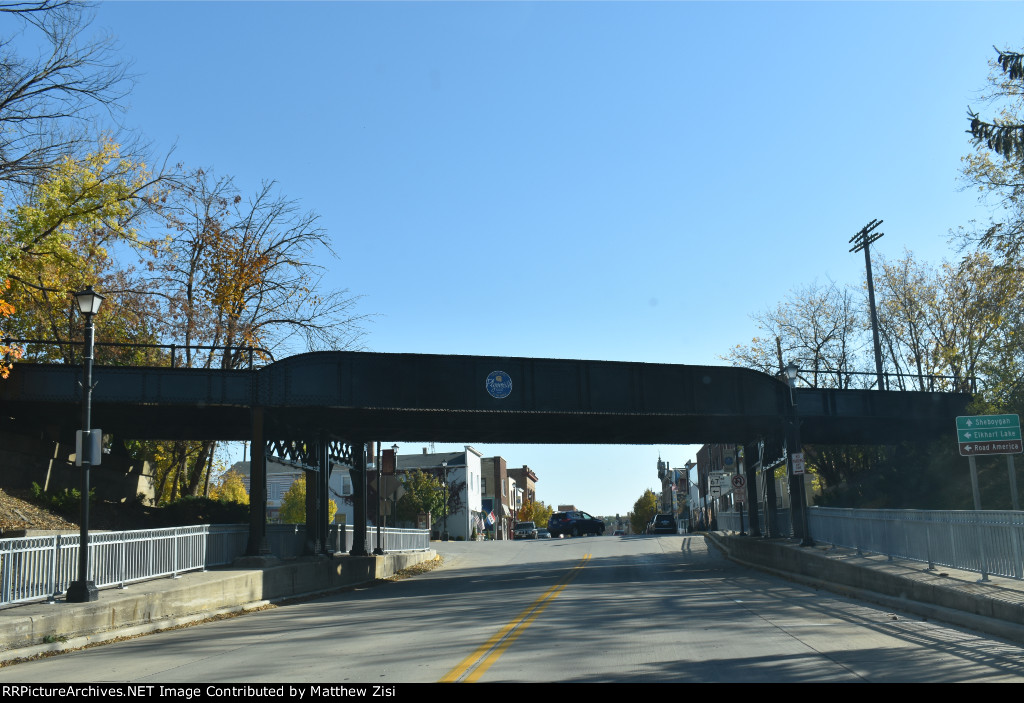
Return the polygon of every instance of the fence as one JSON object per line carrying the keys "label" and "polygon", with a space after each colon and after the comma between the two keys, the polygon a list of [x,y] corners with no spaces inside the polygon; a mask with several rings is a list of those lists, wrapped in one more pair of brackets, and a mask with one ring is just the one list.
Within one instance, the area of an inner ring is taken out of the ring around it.
{"label": "fence", "polygon": [[1024,565],[1021,548],[1024,544],[1024,511],[960,511],[874,510],[812,507],[809,512],[810,533],[813,540],[873,553],[928,563],[929,569],[937,565],[981,573],[984,581],[991,574],[1024,580]]}
{"label": "fence", "polygon": [[[736,511],[722,511],[717,514],[717,528],[721,530],[740,532],[740,513]],[[792,533],[790,510],[781,508],[776,510],[777,519],[774,537],[789,537]],[[758,508],[760,534],[767,535],[766,519],[767,518],[763,503]],[[748,512],[744,511],[743,518],[743,531],[750,533],[751,529]]]}
{"label": "fence", "polygon": [[[199,525],[195,526],[120,532],[96,532],[89,535],[89,578],[99,588],[125,585],[134,582],[167,576],[176,577],[182,573],[227,564],[245,553],[248,542],[249,525]],[[52,599],[66,590],[69,584],[77,579],[79,537],[78,533],[0,540],[0,607],[33,601]],[[267,545],[273,555],[284,558],[297,556],[305,551],[305,525],[267,525]],[[429,549],[429,536],[425,530],[387,528],[382,531],[386,551]],[[352,526],[331,524],[325,549],[332,552],[343,552],[352,541]],[[376,544],[376,528],[367,528],[367,550]]]}

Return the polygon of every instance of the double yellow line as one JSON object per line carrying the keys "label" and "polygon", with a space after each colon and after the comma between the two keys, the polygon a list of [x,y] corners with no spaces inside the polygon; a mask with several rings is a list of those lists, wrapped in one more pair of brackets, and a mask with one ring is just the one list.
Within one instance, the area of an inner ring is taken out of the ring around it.
{"label": "double yellow line", "polygon": [[439,683],[458,682],[475,682],[487,671],[518,637],[571,582],[592,556],[588,552],[579,564],[574,567],[557,583],[551,587],[541,596],[520,613],[518,617],[504,627],[474,652],[439,680]]}

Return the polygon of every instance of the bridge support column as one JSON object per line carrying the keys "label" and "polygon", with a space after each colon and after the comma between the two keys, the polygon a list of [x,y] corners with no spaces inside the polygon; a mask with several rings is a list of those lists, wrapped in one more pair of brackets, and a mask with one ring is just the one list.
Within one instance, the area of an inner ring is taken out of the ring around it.
{"label": "bridge support column", "polygon": [[354,500],[353,545],[350,552],[350,556],[369,556],[366,546],[367,502],[366,442],[362,440],[353,443],[352,456],[353,468],[351,472],[353,483]]}
{"label": "bridge support column", "polygon": [[[305,510],[306,521],[305,526],[305,539],[303,553],[307,555],[316,555],[322,553],[322,543],[320,537],[320,524],[327,519],[321,506],[324,501],[321,491],[320,471],[308,469],[303,471],[304,477],[306,483]],[[318,443],[313,443],[313,452],[319,453],[320,447]],[[318,462],[318,469],[322,468]]]}
{"label": "bridge support column", "polygon": [[766,528],[764,536],[768,538],[779,538],[777,497],[774,470],[765,468],[765,461],[766,449],[768,449],[767,455],[773,459],[779,455],[774,450],[776,442],[769,444],[763,439],[759,444],[759,463],[765,485],[765,507],[766,517],[765,524]]}
{"label": "bridge support column", "polygon": [[321,517],[317,522],[319,543],[321,547],[321,552],[327,554],[334,554],[334,548],[328,544],[329,529],[331,517],[329,505],[331,498],[329,484],[331,469],[331,463],[329,455],[329,441],[325,434],[321,434],[317,446],[317,458],[320,469],[317,476],[317,487],[320,498],[320,505]]}
{"label": "bridge support column", "polygon": [[757,443],[744,443],[743,448],[743,466],[747,489],[747,514],[749,522],[749,536],[754,537],[762,537],[758,507],[757,472],[758,461],[756,465],[753,458],[758,447]]}
{"label": "bridge support column", "polygon": [[265,556],[270,554],[266,539],[266,504],[267,500],[266,447],[264,432],[264,410],[262,406],[253,406],[252,411],[252,425],[250,471],[250,520],[249,539],[246,556]]}

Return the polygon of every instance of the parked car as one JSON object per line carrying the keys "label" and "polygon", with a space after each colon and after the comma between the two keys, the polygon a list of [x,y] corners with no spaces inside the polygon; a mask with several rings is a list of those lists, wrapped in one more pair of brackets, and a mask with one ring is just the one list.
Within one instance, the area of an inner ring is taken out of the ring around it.
{"label": "parked car", "polygon": [[677,524],[673,515],[669,514],[656,514],[648,525],[647,530],[648,534],[677,534]]}
{"label": "parked car", "polygon": [[534,522],[519,522],[514,525],[513,539],[536,539],[538,535],[538,531]]}
{"label": "parked car", "polygon": [[537,528],[537,539],[551,539],[552,536],[548,529],[544,528]]}
{"label": "parked car", "polygon": [[605,531],[605,523],[600,519],[581,511],[554,512],[548,522],[548,529],[554,538],[566,535],[579,536],[588,534],[603,535]]}
{"label": "parked car", "polygon": [[613,536],[625,536],[626,534],[625,530],[621,529],[617,529],[613,531]]}

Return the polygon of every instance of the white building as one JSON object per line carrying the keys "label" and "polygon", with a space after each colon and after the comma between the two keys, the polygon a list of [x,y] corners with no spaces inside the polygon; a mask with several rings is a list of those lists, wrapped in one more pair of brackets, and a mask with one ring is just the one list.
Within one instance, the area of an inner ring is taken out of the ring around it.
{"label": "white building", "polygon": [[[267,517],[272,521],[277,519],[284,496],[295,480],[302,478],[304,472],[301,466],[275,457],[267,457]],[[344,497],[352,495],[352,483],[347,466],[334,463],[329,480],[329,500],[334,500],[338,508],[334,521],[352,523],[352,507],[346,504]],[[247,492],[251,494],[250,479],[250,461],[241,461],[235,463],[230,470],[240,475]]]}
{"label": "white building", "polygon": [[467,444],[463,451],[453,452],[428,453],[426,448],[419,454],[398,454],[397,472],[407,472],[421,470],[447,480],[450,490],[454,491],[452,503],[457,507],[446,519],[442,516],[433,516],[433,530],[440,534],[446,529],[451,539],[471,539],[475,530],[478,535],[483,529],[482,501],[482,474],[481,463],[482,453]]}

